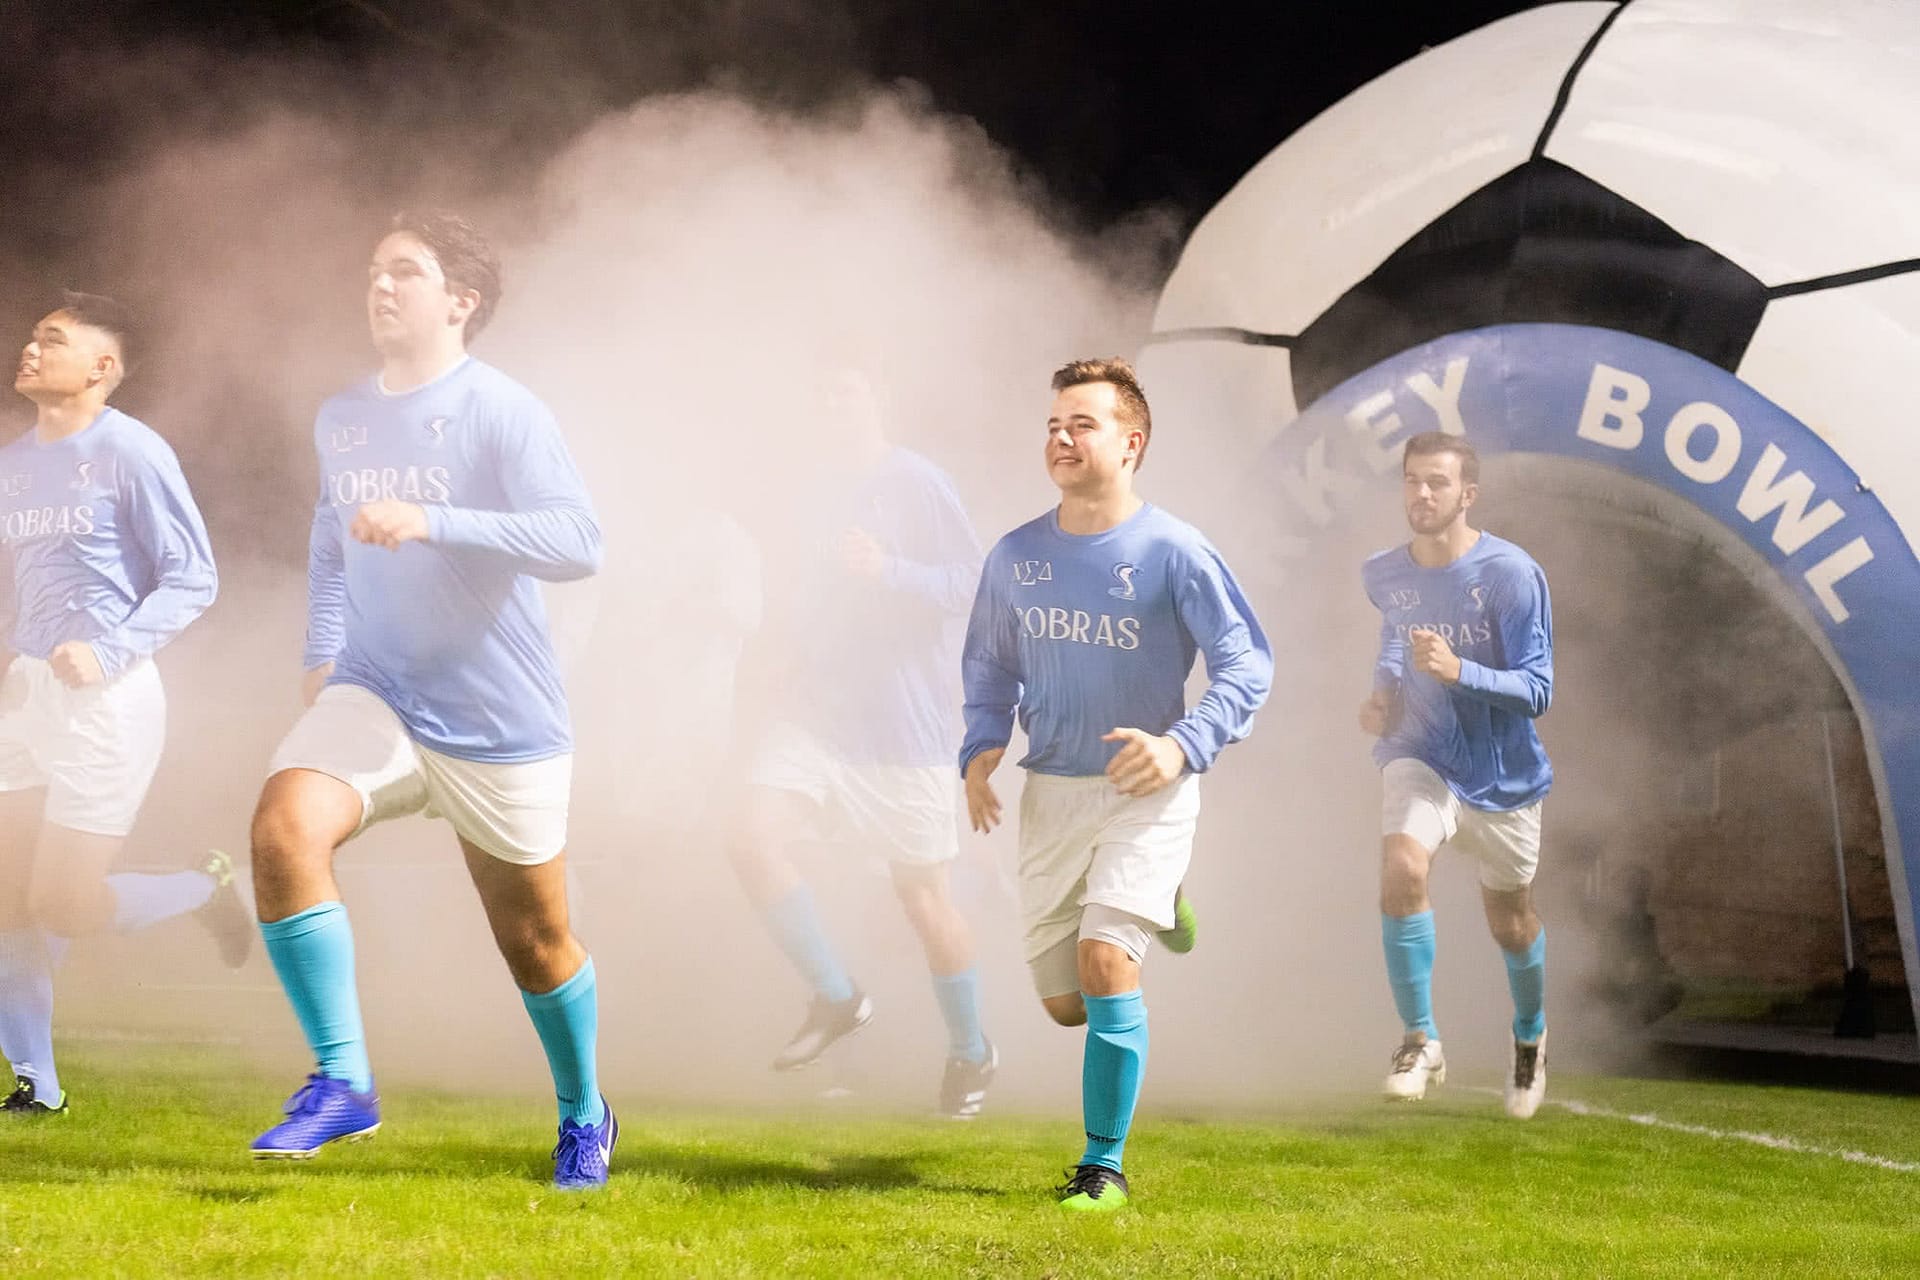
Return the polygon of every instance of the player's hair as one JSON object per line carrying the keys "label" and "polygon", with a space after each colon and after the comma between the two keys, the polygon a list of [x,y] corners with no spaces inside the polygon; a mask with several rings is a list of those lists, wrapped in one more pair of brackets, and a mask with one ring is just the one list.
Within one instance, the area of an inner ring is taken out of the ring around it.
{"label": "player's hair", "polygon": [[496,252],[473,224],[462,215],[444,211],[401,211],[393,217],[389,231],[411,234],[435,255],[451,291],[473,289],[480,299],[464,326],[463,339],[470,343],[489,323],[502,292],[501,264]]}
{"label": "player's hair", "polygon": [[1141,447],[1134,460],[1135,472],[1139,470],[1150,442],[1152,426],[1149,405],[1134,368],[1128,360],[1118,356],[1101,359],[1078,359],[1065,364],[1052,375],[1051,386],[1057,392],[1076,385],[1108,383],[1116,389],[1116,418],[1124,427],[1141,431],[1143,435]]}
{"label": "player's hair", "polygon": [[1403,471],[1412,457],[1451,454],[1459,459],[1462,484],[1477,484],[1479,480],[1479,458],[1476,450],[1463,437],[1441,431],[1429,431],[1412,436],[1405,443],[1403,455]]}
{"label": "player's hair", "polygon": [[138,351],[137,324],[129,308],[115,299],[104,295],[75,290],[63,290],[60,305],[51,310],[66,314],[76,322],[98,329],[113,337],[119,349],[118,361],[121,381],[132,371]]}

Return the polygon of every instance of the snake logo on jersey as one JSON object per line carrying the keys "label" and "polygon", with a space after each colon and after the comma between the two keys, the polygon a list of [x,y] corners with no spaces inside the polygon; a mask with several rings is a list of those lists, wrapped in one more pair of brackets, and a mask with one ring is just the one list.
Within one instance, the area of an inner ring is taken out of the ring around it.
{"label": "snake logo on jersey", "polygon": [[[971,619],[962,665],[967,691],[967,733],[960,764],[985,747],[1006,745],[1016,715],[1029,737],[1022,768],[1066,777],[1102,774],[1115,748],[1101,736],[1122,724],[1177,739],[1195,772],[1203,771],[1227,743],[1243,737],[1270,681],[1271,654],[1238,587],[1211,545],[1193,528],[1149,504],[1111,530],[1095,535],[1067,535],[1052,511],[1006,534],[988,557]],[[1185,704],[1185,683],[1199,652],[1206,652],[1211,689],[1191,711]],[[1019,570],[1039,563],[1051,568],[1051,580],[1038,580]],[[1111,612],[1116,598],[1132,602],[1131,612]]]}

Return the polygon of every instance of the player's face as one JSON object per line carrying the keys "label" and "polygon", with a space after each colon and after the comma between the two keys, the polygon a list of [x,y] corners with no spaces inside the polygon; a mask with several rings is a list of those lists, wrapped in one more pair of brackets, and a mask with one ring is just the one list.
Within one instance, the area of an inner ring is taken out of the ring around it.
{"label": "player's face", "polygon": [[1063,493],[1100,492],[1109,486],[1131,465],[1144,439],[1140,431],[1123,426],[1116,417],[1117,389],[1110,383],[1099,382],[1069,386],[1056,394],[1047,424],[1045,462],[1049,476]]}
{"label": "player's face", "polygon": [[1403,473],[1403,498],[1409,526],[1416,534],[1435,535],[1444,532],[1456,521],[1461,520],[1477,495],[1477,486],[1463,483],[1460,472],[1461,458],[1453,453],[1415,454],[1408,458]]}
{"label": "player's face", "polygon": [[107,376],[116,357],[112,337],[91,325],[80,323],[63,311],[55,311],[39,321],[23,351],[16,369],[15,390],[35,401],[63,399],[83,392],[93,379]]}
{"label": "player's face", "polygon": [[373,344],[382,352],[418,350],[438,341],[447,329],[462,329],[478,297],[472,290],[452,291],[436,255],[411,233],[394,232],[378,244],[369,267],[367,305]]}

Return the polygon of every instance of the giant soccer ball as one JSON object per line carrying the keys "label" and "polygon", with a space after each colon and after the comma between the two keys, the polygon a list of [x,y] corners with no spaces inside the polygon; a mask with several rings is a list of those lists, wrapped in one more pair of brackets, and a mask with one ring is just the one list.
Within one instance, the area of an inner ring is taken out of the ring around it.
{"label": "giant soccer ball", "polygon": [[1423,53],[1339,102],[1273,151],[1199,224],[1160,300],[1145,370],[1159,417],[1250,453],[1260,543],[1276,566],[1302,561],[1365,497],[1391,485],[1405,435],[1436,428],[1459,432],[1546,486],[1570,474],[1645,518],[1698,530],[1800,628],[1843,691],[1864,755],[1906,974],[1919,978],[1914,929],[1920,855],[1920,426],[1913,404],[1920,354],[1920,8],[1897,0],[1816,5],[1795,0],[1633,0],[1545,4]]}

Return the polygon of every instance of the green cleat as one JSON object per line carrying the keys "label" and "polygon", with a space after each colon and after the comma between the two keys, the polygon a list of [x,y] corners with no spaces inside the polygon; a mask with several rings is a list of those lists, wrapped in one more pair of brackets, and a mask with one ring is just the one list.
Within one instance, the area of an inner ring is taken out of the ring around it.
{"label": "green cleat", "polygon": [[36,1096],[36,1086],[34,1081],[26,1076],[16,1075],[16,1087],[4,1100],[0,1100],[0,1115],[32,1119],[58,1116],[63,1117],[69,1114],[68,1100],[63,1090],[58,1106],[51,1105]]}
{"label": "green cleat", "polygon": [[1071,1174],[1067,1183],[1055,1189],[1062,1197],[1058,1203],[1063,1210],[1082,1213],[1101,1213],[1114,1212],[1127,1206],[1129,1202],[1128,1185],[1124,1174],[1102,1165],[1079,1165]]}
{"label": "green cleat", "polygon": [[215,886],[212,897],[194,913],[196,919],[215,941],[223,962],[227,967],[237,969],[245,965],[258,927],[253,910],[242,897],[235,882],[235,867],[229,855],[219,850],[211,850],[200,870],[213,879]]}
{"label": "green cleat", "polygon": [[1197,942],[1197,917],[1190,901],[1185,897],[1183,885],[1176,893],[1174,914],[1176,923],[1171,928],[1159,931],[1156,936],[1167,950],[1177,954],[1186,954],[1193,950]]}

